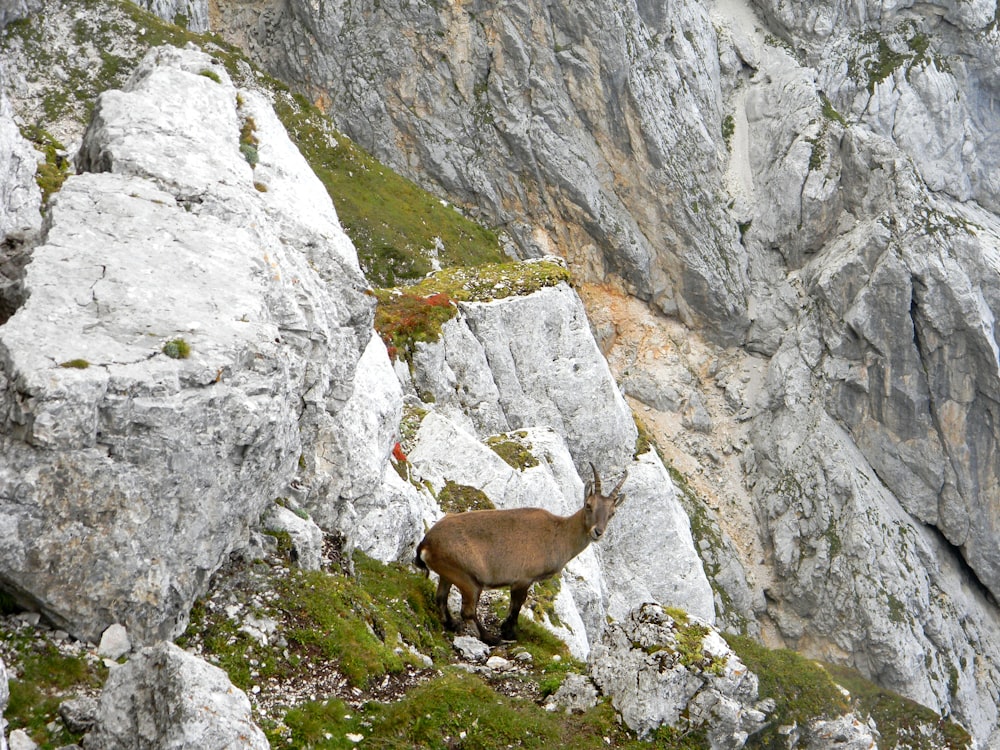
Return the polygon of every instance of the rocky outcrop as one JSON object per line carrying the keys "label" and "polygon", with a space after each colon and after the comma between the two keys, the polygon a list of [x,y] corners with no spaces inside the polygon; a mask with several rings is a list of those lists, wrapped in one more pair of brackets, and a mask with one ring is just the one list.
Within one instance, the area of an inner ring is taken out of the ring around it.
{"label": "rocky outcrop", "polygon": [[[0,242],[23,240],[38,230],[41,224],[40,204],[41,196],[34,178],[39,157],[29,143],[22,137],[14,120],[10,104],[5,94],[0,91]],[[0,266],[0,271],[5,277],[9,275],[6,268]],[[3,79],[3,70],[0,66],[0,83]]]}
{"label": "rocky outcrop", "polygon": [[233,686],[225,672],[165,641],[136,653],[126,664],[113,668],[102,691],[94,729],[85,736],[85,750],[137,750],[154,747],[169,750],[198,747],[207,750],[226,750],[238,748],[262,750],[270,747],[265,735],[252,721],[250,703],[245,693]]}
{"label": "rocky outcrop", "polygon": [[[21,282],[24,266],[27,261],[27,253],[24,246],[37,232],[41,225],[41,193],[34,179],[39,156],[21,134],[14,120],[11,106],[4,92],[0,87],[0,325],[23,303],[24,294]],[[4,68],[0,64],[0,85],[4,79]]]}
{"label": "rocky outcrop", "polygon": [[607,272],[662,310],[705,322],[719,340],[739,341],[746,326],[747,259],[723,200],[723,114],[715,33],[705,5],[691,0],[654,8],[649,2],[619,6],[596,0],[558,6],[532,0],[510,4],[414,5],[396,0],[375,6],[350,0],[319,5],[296,1],[253,6],[221,2],[219,25],[275,73],[306,88],[328,107],[338,126],[382,160],[476,210],[486,223],[507,228],[525,256],[555,253],[568,257],[581,280],[602,280]]}
{"label": "rocky outcrop", "polygon": [[[122,622],[139,644],[181,632],[191,603],[232,550],[246,543],[248,529],[296,475],[299,458],[329,426],[352,392],[355,368],[370,335],[372,310],[352,247],[340,228],[328,197],[261,96],[235,90],[224,71],[202,52],[161,48],[151,52],[124,89],[102,95],[79,153],[80,175],[70,178],[56,197],[24,278],[28,300],[0,330],[2,450],[5,459],[0,469],[0,582],[22,602],[79,637],[94,640],[112,622]],[[255,145],[256,169],[240,151],[241,131]]]}
{"label": "rocky outcrop", "polygon": [[610,699],[625,723],[643,738],[661,726],[675,727],[685,732],[703,731],[712,750],[743,747],[748,737],[765,726],[767,706],[758,702],[758,681],[715,630],[696,620],[678,621],[658,605],[646,604],[630,613],[627,618],[608,627],[591,655],[589,669],[594,681]]}

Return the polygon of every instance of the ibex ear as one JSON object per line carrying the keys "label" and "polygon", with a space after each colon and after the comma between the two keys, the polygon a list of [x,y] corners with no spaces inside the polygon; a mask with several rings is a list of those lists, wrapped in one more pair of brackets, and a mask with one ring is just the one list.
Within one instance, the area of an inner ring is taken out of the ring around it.
{"label": "ibex ear", "polygon": [[627,495],[625,494],[620,494],[615,500],[614,505],[616,508],[625,502]]}

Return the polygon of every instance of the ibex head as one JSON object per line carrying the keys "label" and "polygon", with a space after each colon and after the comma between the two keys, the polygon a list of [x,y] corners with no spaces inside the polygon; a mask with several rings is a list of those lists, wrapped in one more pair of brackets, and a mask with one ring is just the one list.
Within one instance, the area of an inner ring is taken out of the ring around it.
{"label": "ibex head", "polygon": [[587,484],[584,510],[585,523],[590,537],[594,542],[600,539],[619,505],[626,499],[626,495],[620,495],[620,491],[627,477],[627,472],[608,496],[602,495],[601,481],[597,471],[591,462],[594,478],[592,483]]}

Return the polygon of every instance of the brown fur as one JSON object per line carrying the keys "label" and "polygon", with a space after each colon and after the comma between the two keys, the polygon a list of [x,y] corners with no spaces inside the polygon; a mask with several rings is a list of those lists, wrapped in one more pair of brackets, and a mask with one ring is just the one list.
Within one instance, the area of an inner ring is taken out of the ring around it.
{"label": "brown fur", "polygon": [[462,594],[461,620],[474,624],[479,638],[492,646],[501,640],[488,634],[478,616],[478,603],[483,588],[511,588],[511,608],[501,627],[501,638],[515,639],[518,613],[533,583],[558,574],[566,564],[602,535],[616,508],[626,497],[619,495],[624,477],[609,496],[602,496],[599,477],[594,469],[594,484],[587,488],[584,506],[571,516],[561,517],[539,508],[475,511],[447,515],[431,528],[417,547],[414,564],[428,572],[432,569],[439,577],[436,600],[445,627],[456,631],[458,626],[447,607],[450,588],[455,585]]}

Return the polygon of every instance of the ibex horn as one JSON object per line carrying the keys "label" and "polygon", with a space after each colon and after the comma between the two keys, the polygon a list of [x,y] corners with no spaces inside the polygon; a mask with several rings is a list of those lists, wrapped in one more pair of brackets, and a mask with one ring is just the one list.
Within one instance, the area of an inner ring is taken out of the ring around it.
{"label": "ibex horn", "polygon": [[628,472],[626,471],[622,478],[618,483],[612,492],[610,496],[612,500],[616,499],[628,476]]}
{"label": "ibex horn", "polygon": [[601,494],[601,483],[600,478],[594,464],[591,461],[590,464],[594,477],[594,492],[599,495]]}

